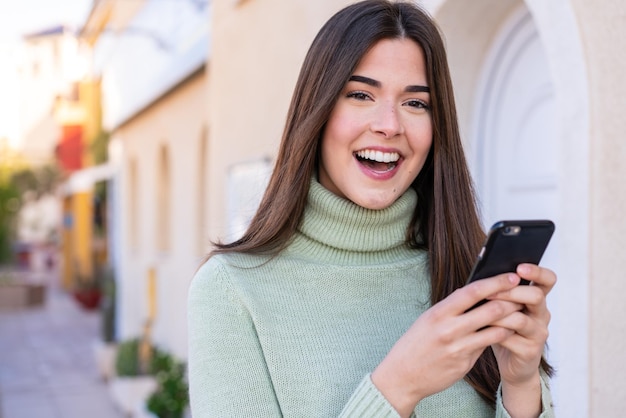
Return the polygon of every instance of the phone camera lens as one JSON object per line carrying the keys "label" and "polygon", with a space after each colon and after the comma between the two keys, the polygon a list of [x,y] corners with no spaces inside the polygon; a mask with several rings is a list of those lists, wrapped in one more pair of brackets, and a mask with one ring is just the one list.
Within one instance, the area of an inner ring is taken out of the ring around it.
{"label": "phone camera lens", "polygon": [[519,226],[507,226],[503,228],[503,235],[508,236],[515,236],[519,234],[521,230],[521,227]]}

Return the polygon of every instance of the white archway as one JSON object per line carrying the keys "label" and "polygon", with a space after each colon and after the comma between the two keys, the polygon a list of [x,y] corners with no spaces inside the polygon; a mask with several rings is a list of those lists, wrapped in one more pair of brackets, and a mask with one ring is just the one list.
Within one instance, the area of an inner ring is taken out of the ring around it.
{"label": "white archway", "polygon": [[537,0],[476,0],[472,2],[449,0],[431,3],[430,10],[439,22],[446,38],[461,127],[473,172],[484,208],[486,225],[502,217],[549,217],[556,220],[558,233],[543,261],[557,270],[559,281],[549,300],[553,316],[550,341],[550,357],[559,371],[552,388],[559,417],[588,417],[590,389],[588,362],[588,203],[588,119],[586,78],[582,50],[574,15],[567,0],[544,2]]}
{"label": "white archway", "polygon": [[[560,272],[558,249],[561,241],[559,210],[559,160],[554,86],[548,66],[547,57],[531,15],[522,3],[503,23],[490,47],[478,85],[472,136],[475,152],[471,160],[478,193],[482,201],[483,217],[486,227],[502,219],[552,219],[558,227],[552,241],[540,264]],[[550,342],[549,361],[560,369],[563,356],[560,341],[563,317],[554,314],[550,327],[551,338]],[[552,382],[556,407],[564,402],[560,393],[560,379],[558,375]],[[560,303],[557,289],[550,295],[549,304],[553,311],[560,311]]]}
{"label": "white archway", "polygon": [[489,51],[478,86],[474,128],[472,134],[475,151],[472,161],[476,182],[484,211],[483,216],[486,227],[501,219],[536,218],[550,218],[558,223],[558,162],[554,90],[545,53],[531,16],[526,8],[522,6],[509,16],[497,35]]}

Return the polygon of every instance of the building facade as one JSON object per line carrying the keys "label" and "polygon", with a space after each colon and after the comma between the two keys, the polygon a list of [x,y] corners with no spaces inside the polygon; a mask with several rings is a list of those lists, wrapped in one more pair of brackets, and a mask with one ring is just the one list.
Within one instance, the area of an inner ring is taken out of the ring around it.
{"label": "building facade", "polygon": [[116,280],[117,340],[123,340],[142,336],[148,329],[153,342],[182,358],[186,357],[185,306],[187,286],[206,249],[206,211],[201,197],[206,195],[206,156],[208,152],[208,118],[207,69],[209,10],[207,2],[128,2],[124,0],[103,0],[95,2],[81,35],[94,49],[93,71],[102,81],[103,127],[110,135],[108,163],[98,171],[87,172],[92,181],[96,178],[108,180],[108,252]]}
{"label": "building facade", "polygon": [[[575,417],[618,416],[626,405],[626,362],[621,350],[626,343],[625,306],[620,300],[626,286],[619,273],[625,264],[626,224],[620,216],[626,206],[626,191],[623,186],[626,120],[621,117],[626,82],[621,75],[625,69],[626,5],[618,0],[595,3],[578,0],[475,0],[423,0],[422,5],[436,18],[446,39],[462,133],[481,202],[486,227],[498,219],[548,217],[557,223],[557,232],[543,263],[555,269],[560,279],[549,300],[553,315],[548,355],[558,372],[553,388],[558,416]],[[308,46],[323,23],[348,1],[214,0],[206,17],[210,26],[205,64],[187,67],[186,75],[148,99],[112,124],[117,168],[114,242],[119,285],[120,337],[139,333],[146,318],[154,319],[154,339],[184,356],[186,349],[185,309],[187,287],[211,241],[233,238],[257,201],[278,146],[293,87]],[[134,100],[130,88],[109,92],[111,104]]]}

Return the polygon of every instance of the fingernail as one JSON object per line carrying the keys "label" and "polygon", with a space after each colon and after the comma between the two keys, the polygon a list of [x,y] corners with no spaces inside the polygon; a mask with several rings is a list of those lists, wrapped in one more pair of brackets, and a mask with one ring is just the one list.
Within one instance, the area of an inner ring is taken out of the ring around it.
{"label": "fingernail", "polygon": [[518,282],[518,276],[514,274],[509,274],[508,277],[508,281],[509,279],[510,283],[515,284]]}
{"label": "fingernail", "polygon": [[518,267],[518,271],[522,274],[529,274],[531,271],[531,267],[525,264],[523,264]]}

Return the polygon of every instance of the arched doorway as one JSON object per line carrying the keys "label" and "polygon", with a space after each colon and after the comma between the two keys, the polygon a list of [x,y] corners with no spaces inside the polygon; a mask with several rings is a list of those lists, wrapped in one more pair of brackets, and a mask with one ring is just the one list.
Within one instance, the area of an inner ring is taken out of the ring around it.
{"label": "arched doorway", "polygon": [[[526,5],[520,1],[500,22],[491,39],[478,73],[472,108],[472,120],[470,132],[471,165],[482,205],[485,227],[500,219],[549,218],[557,224],[556,234],[541,263],[559,273],[560,283],[550,295],[548,302],[552,313],[548,357],[559,372],[551,384],[557,415],[587,417],[586,308],[584,274],[579,270],[572,275],[572,266],[582,262],[572,258],[573,252],[570,243],[575,228],[585,231],[579,217],[575,224],[566,207],[575,187],[566,175],[574,168],[564,157],[564,149],[576,144],[567,133],[567,111],[563,103],[569,98],[563,82],[555,77],[559,64],[546,50],[546,39],[539,34],[537,24]],[[569,207],[569,211],[584,213],[584,209]],[[556,45],[550,45],[552,53]]]}
{"label": "arched doorway", "polygon": [[[561,223],[559,217],[559,145],[555,91],[547,56],[532,17],[525,5],[521,4],[506,19],[493,39],[480,76],[476,98],[476,110],[472,134],[475,152],[472,163],[477,189],[482,205],[484,224],[488,226],[501,219],[551,219],[558,226],[551,243],[540,264],[559,272],[559,245]],[[562,318],[554,314],[550,329],[551,337],[548,356],[551,363],[559,363],[561,348],[558,343]],[[559,311],[557,291],[550,294],[548,302],[552,311]],[[556,404],[560,403],[558,391],[553,392]],[[559,387],[559,377],[553,379],[553,386]]]}
{"label": "arched doorway", "polygon": [[499,217],[552,217],[557,224],[557,232],[543,263],[557,269],[559,282],[549,298],[552,317],[549,351],[551,360],[559,370],[552,387],[558,417],[588,417],[591,386],[589,378],[589,202],[589,96],[584,52],[575,13],[569,0],[473,0],[429,0],[424,3],[435,17],[445,37],[462,135],[483,208],[485,227]]}
{"label": "arched doorway", "polygon": [[[476,140],[476,155],[474,159],[475,180],[482,203],[484,221],[487,226],[500,219],[535,218],[547,218],[555,220],[558,226],[558,184],[559,162],[554,89],[545,52],[530,13],[525,7],[520,7],[509,17],[496,37],[484,66],[481,85],[477,98],[475,132],[473,136]],[[555,263],[554,245],[546,255]]]}

